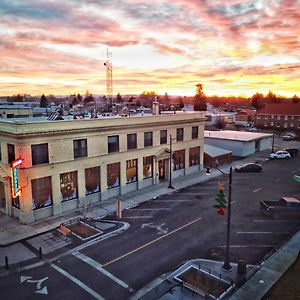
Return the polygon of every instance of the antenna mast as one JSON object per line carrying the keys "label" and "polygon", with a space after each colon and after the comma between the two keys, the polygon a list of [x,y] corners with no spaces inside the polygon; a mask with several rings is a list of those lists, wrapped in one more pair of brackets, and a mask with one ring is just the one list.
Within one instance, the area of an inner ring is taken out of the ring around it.
{"label": "antenna mast", "polygon": [[112,105],[113,97],[113,91],[112,72],[112,52],[109,51],[107,47],[107,51],[106,56],[107,54],[106,60],[104,64],[106,67],[106,88],[107,98],[110,105],[110,106]]}

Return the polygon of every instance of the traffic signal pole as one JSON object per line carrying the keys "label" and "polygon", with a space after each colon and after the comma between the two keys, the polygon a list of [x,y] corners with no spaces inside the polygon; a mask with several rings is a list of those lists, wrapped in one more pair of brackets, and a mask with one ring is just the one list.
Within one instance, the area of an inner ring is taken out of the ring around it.
{"label": "traffic signal pole", "polygon": [[232,167],[230,167],[229,178],[229,184],[228,199],[228,203],[227,222],[226,243],[226,248],[225,259],[224,264],[222,268],[226,271],[231,271],[232,269],[232,267],[230,263],[229,253],[230,251],[230,238],[231,220],[231,201],[232,183]]}

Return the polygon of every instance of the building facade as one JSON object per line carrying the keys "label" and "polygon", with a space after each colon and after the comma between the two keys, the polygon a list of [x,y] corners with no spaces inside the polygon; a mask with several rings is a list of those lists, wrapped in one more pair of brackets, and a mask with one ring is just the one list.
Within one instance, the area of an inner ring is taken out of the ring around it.
{"label": "building facade", "polygon": [[[31,223],[37,220],[56,215],[79,208],[83,203],[93,203],[102,201],[156,184],[169,179],[169,168],[171,164],[173,178],[197,172],[203,168],[203,152],[205,116],[202,111],[192,113],[178,113],[170,115],[159,115],[124,117],[105,117],[100,119],[49,121],[31,121],[34,119],[4,120],[0,121],[0,160],[1,164],[0,173],[0,205],[7,215],[15,216],[23,223]],[[172,137],[172,153],[170,156],[170,137]]]}
{"label": "building facade", "polygon": [[256,128],[264,128],[280,130],[300,131],[300,103],[267,103],[265,107],[257,112],[255,123]]}

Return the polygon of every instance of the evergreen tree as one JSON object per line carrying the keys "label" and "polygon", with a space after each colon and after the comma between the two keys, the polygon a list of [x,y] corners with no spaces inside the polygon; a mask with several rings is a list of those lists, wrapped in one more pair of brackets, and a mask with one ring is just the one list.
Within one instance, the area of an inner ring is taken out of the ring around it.
{"label": "evergreen tree", "polygon": [[44,94],[41,96],[40,103],[40,107],[46,107],[44,108],[48,107],[48,100]]}
{"label": "evergreen tree", "polygon": [[207,110],[206,97],[206,96],[203,91],[203,85],[201,84],[197,84],[196,87],[196,93],[194,97],[194,111],[205,111]]}

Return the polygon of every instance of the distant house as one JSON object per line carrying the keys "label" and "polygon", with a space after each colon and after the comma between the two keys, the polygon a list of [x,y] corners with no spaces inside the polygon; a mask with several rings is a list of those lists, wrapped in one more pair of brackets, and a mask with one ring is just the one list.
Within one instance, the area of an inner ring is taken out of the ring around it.
{"label": "distant house", "polygon": [[235,117],[235,124],[237,125],[246,126],[250,126],[254,124],[255,118],[255,110],[248,109],[244,109],[239,111],[238,111]]}
{"label": "distant house", "polygon": [[218,110],[215,110],[211,111],[206,111],[206,113],[205,117],[207,118],[206,121],[206,125],[215,125],[218,121],[221,118],[225,120],[227,124],[228,123],[235,123],[236,113],[237,112],[226,112]]}
{"label": "distant house", "polygon": [[300,131],[300,103],[273,103],[271,104],[266,104],[265,108],[264,108],[257,112],[255,123],[256,128],[266,128],[284,130],[293,130]]}
{"label": "distant house", "polygon": [[240,157],[246,157],[256,152],[262,151],[267,149],[271,149],[272,143],[273,134],[239,131],[228,130],[218,131],[211,131],[205,130],[204,132],[205,142],[204,140],[205,145],[211,145],[220,148],[232,151],[232,155]]}

